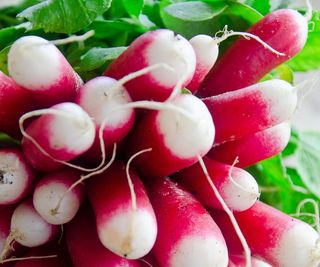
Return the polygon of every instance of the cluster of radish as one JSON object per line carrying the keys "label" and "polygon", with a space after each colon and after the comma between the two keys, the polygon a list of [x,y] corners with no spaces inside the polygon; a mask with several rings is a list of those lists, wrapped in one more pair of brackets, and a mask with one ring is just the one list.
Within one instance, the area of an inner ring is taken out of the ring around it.
{"label": "cluster of radish", "polygon": [[[54,44],[37,36],[22,37],[13,44],[8,55],[8,67],[11,78],[0,72],[0,130],[21,139],[21,147],[0,148],[0,261],[5,266],[73,266],[77,267],[128,266],[190,267],[257,266],[306,267],[317,266],[320,261],[319,235],[312,227],[301,221],[292,218],[259,201],[259,188],[254,178],[243,168],[279,153],[286,145],[290,136],[290,120],[297,105],[297,89],[283,80],[258,81],[269,71],[299,52],[306,41],[308,29],[307,19],[295,11],[287,9],[270,13],[241,36],[215,65],[219,42],[235,33],[226,31],[220,39],[199,35],[187,40],[169,30],[158,30],[141,35],[115,60],[109,65],[103,76],[95,78],[84,84]],[[182,88],[187,88],[194,94],[182,93]],[[15,256],[20,256],[19,262],[12,261]]]}

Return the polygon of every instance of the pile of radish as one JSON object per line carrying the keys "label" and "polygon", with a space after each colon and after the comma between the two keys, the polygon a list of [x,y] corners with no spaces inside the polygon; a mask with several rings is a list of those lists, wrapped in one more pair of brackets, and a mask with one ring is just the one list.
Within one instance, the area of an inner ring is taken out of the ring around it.
{"label": "pile of radish", "polygon": [[[8,54],[9,77],[0,72],[0,130],[22,142],[17,146],[0,148],[0,266],[17,266],[133,267],[225,267],[240,266],[315,267],[320,264],[319,234],[310,225],[293,218],[259,201],[259,187],[254,177],[244,168],[275,155],[284,149],[290,139],[290,122],[299,100],[296,87],[280,79],[259,82],[269,71],[297,54],[305,46],[308,30],[308,20],[298,12],[288,9],[282,9],[269,14],[244,33],[225,32],[221,38],[214,38],[204,35],[195,36],[189,41],[169,30],[163,29],[145,33],[136,39],[100,76],[84,83],[53,42],[34,36],[22,37],[14,42]],[[218,44],[228,37],[242,34],[218,60]]]}

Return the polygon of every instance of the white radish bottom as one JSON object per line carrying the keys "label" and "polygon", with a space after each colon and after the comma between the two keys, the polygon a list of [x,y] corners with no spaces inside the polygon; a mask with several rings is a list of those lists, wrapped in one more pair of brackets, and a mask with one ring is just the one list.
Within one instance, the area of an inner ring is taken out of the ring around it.
{"label": "white radish bottom", "polygon": [[138,210],[133,214],[131,210],[125,211],[121,210],[109,219],[103,224],[98,225],[98,233],[100,240],[106,248],[118,255],[130,259],[137,259],[147,254],[154,245],[157,233],[157,226],[153,216],[148,211]]}

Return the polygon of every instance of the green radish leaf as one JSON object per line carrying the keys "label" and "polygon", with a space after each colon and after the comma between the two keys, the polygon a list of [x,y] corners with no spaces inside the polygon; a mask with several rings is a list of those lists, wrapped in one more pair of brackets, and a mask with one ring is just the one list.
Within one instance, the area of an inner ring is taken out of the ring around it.
{"label": "green radish leaf", "polygon": [[284,150],[283,149],[282,154],[283,158],[286,158],[294,155],[295,154],[298,147],[298,141],[299,136],[297,131],[293,129],[292,128],[291,135],[291,136],[288,144]]}
{"label": "green radish leaf", "polygon": [[24,35],[27,30],[28,26],[29,25],[25,23],[17,26],[13,26],[5,28],[0,30],[0,50],[1,50],[13,42],[20,37]]}
{"label": "green radish leaf", "polygon": [[181,91],[181,94],[192,94],[192,93],[189,89],[185,88],[184,87]]}
{"label": "green radish leaf", "polygon": [[1,71],[7,75],[8,75],[7,58],[7,56],[9,52],[11,46],[7,46],[9,47],[6,47],[0,51],[0,71]]}
{"label": "green radish leaf", "polygon": [[81,57],[81,60],[79,66],[76,70],[83,71],[90,71],[98,68],[102,66],[105,62],[113,60],[119,56],[126,48],[127,47],[114,47],[110,48],[93,48],[91,49]]}
{"label": "green radish leaf", "polygon": [[76,32],[87,26],[100,15],[107,11],[111,4],[111,0],[92,0],[88,1],[84,0],[46,0],[28,8],[19,14],[18,17],[25,18],[31,22],[33,29],[37,29],[42,28],[46,32],[66,33],[68,34]]}
{"label": "green radish leaf", "polygon": [[144,0],[122,0],[125,8],[129,15],[136,17],[138,17],[140,14],[144,5]]}
{"label": "green radish leaf", "polygon": [[293,84],[294,80],[294,74],[292,70],[289,66],[285,64],[281,64],[281,65],[274,69],[269,73],[263,77],[260,81],[260,82],[273,79],[281,79]]}
{"label": "green radish leaf", "polygon": [[271,5],[270,0],[247,0],[243,3],[250,6],[261,13],[261,14],[265,15],[270,12]]}
{"label": "green radish leaf", "polygon": [[305,71],[314,70],[320,68],[320,12],[318,11],[313,13],[313,17],[310,24],[313,30],[309,32],[307,41],[305,46],[294,58],[287,62],[288,66],[294,71],[305,72]]}

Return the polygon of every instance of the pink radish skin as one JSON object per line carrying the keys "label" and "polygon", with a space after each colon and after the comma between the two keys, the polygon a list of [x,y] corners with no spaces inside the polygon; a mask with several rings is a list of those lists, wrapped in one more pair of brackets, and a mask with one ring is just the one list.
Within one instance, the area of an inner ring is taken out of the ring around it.
{"label": "pink radish skin", "polygon": [[[70,186],[80,178],[80,174],[78,171],[71,169],[66,169],[53,173],[49,174],[42,178],[36,187],[33,196],[33,203],[36,210],[42,217],[46,221],[51,224],[60,225],[69,222],[76,214],[84,198],[84,188],[82,184],[76,187],[71,191],[66,192]],[[58,210],[54,214],[53,212],[60,200],[61,198],[62,200]]]}
{"label": "pink radish skin", "polygon": [[228,254],[226,245],[223,237],[218,227],[201,204],[189,193],[168,179],[161,178],[150,181],[148,190],[157,218],[159,232],[157,238],[153,251],[154,254],[161,267],[192,267],[196,266],[207,267],[217,266],[222,267],[227,266],[228,262]]}
{"label": "pink radish skin", "polygon": [[[95,126],[88,114],[79,106],[73,103],[66,102],[53,106],[50,110],[63,112],[67,115],[49,114],[42,115],[30,124],[25,132],[29,135],[52,157],[57,160],[64,161],[69,161],[86,152],[92,146],[95,136]],[[39,171],[48,172],[59,169],[63,166],[61,163],[57,162],[39,150],[28,138],[24,137],[22,141],[23,153],[32,166]]]}
{"label": "pink radish skin", "polygon": [[[246,261],[244,256],[240,255],[229,255],[229,263],[228,267],[246,267]],[[272,267],[271,265],[259,259],[252,257],[251,260],[251,266],[254,267]]]}
{"label": "pink radish skin", "polygon": [[193,49],[189,42],[180,35],[176,35],[172,30],[161,29],[160,30],[152,31],[145,33],[138,38],[115,60],[108,67],[104,74],[107,76],[119,79],[129,74],[149,66],[160,63],[164,63],[174,69],[172,70],[163,68],[154,70],[151,72],[126,83],[126,87],[130,95],[134,101],[139,100],[148,100],[163,101],[167,99],[178,82],[183,79],[182,87],[187,85],[191,80],[194,74],[196,63],[196,57]]}
{"label": "pink radish skin", "polygon": [[0,205],[7,205],[19,202],[22,199],[31,193],[36,177],[34,170],[30,167],[20,150],[15,148],[10,148],[6,149],[0,149]]}
{"label": "pink radish skin", "polygon": [[137,259],[146,255],[154,245],[157,234],[157,225],[154,212],[146,192],[144,186],[135,172],[130,171],[130,175],[133,183],[136,197],[136,210],[133,212],[132,204],[132,200],[125,170],[125,165],[120,162],[114,162],[112,166],[105,172],[89,182],[88,192],[90,201],[92,204],[96,217],[96,223],[98,235],[100,240],[104,246],[116,254],[129,259]]}
{"label": "pink radish skin", "polygon": [[[252,255],[263,259],[275,267],[316,267],[320,262],[319,246],[317,242],[319,238],[319,234],[309,225],[299,220],[293,218],[259,201],[257,201],[251,208],[246,211],[234,214],[245,237],[251,250]],[[223,212],[213,211],[212,215],[223,233],[227,243],[230,253],[238,254],[242,253],[241,245],[226,215]]]}
{"label": "pink radish skin", "polygon": [[289,141],[290,137],[291,130],[290,123],[285,122],[248,136],[213,147],[207,155],[208,157],[227,164],[233,164],[236,159],[238,159],[238,163],[235,165],[238,167],[244,168],[271,157],[281,152],[285,148]]}
{"label": "pink radish skin", "polygon": [[97,235],[94,217],[95,217],[92,211],[86,206],[80,209],[74,220],[73,220],[67,225],[66,234],[67,242],[69,250],[70,255],[72,259],[74,267],[117,267],[121,266],[128,267],[140,267],[139,261],[135,260],[129,260],[118,256],[107,249],[102,245]]}
{"label": "pink radish skin", "polygon": [[4,246],[6,239],[9,235],[10,231],[10,227],[11,217],[14,211],[15,207],[16,206],[10,205],[6,206],[0,206],[0,215],[1,213],[0,220],[0,252],[1,252]]}
{"label": "pink radish skin", "polygon": [[[296,108],[297,104],[297,91],[288,83],[282,80],[275,79],[256,84],[242,89],[202,99],[208,108],[214,120],[216,131],[215,143],[217,144],[246,136],[271,127],[275,125],[291,119]],[[235,127],[235,123],[240,126]]]}
{"label": "pink radish skin", "polygon": [[201,34],[193,37],[189,41],[193,48],[195,52],[196,56],[196,67],[195,72],[192,79],[188,85],[185,87],[189,90],[193,93],[198,89],[203,80],[215,63],[218,57],[219,52],[219,48],[217,44],[211,36]]}
{"label": "pink radish skin", "polygon": [[18,84],[32,92],[32,94],[39,107],[48,107],[61,102],[73,101],[75,97],[76,92],[81,84],[81,80],[72,68],[60,51],[54,45],[49,43],[49,41],[37,36],[26,36],[17,40],[12,46],[8,55],[8,68],[10,75]]}
{"label": "pink radish skin", "polygon": [[15,238],[16,242],[24,246],[29,247],[34,247],[42,245],[48,242],[58,235],[59,227],[49,224],[43,220],[41,216],[37,213],[32,204],[32,200],[30,199],[21,203],[15,210],[12,216],[10,230],[13,234]]}
{"label": "pink radish skin", "polygon": [[[203,159],[209,174],[223,199],[231,210],[236,211],[242,211],[251,207],[256,201],[259,195],[259,189],[256,180],[249,173],[242,169],[232,166],[220,163],[205,157]],[[190,167],[182,170],[175,176],[179,183],[180,183],[188,188],[203,205],[213,208],[223,209],[220,203],[213,193],[212,189],[209,185],[206,177],[199,163],[197,163]]]}
{"label": "pink radish skin", "polygon": [[112,88],[118,82],[114,79],[109,77],[98,77],[91,80],[84,85],[77,94],[76,101],[93,119],[96,127],[96,135],[94,144],[84,156],[90,161],[94,161],[98,162],[101,161],[101,152],[98,132],[102,124],[104,124],[103,137],[104,144],[107,152],[112,150],[113,144],[121,141],[128,133],[131,129],[133,125],[135,114],[134,108],[129,108],[117,109],[126,104],[132,102],[131,98],[125,88],[122,86],[116,88]]}
{"label": "pink radish skin", "polygon": [[6,133],[15,138],[20,138],[21,134],[19,130],[19,126],[18,122],[21,115],[33,109],[33,101],[30,93],[26,89],[22,88],[18,85],[9,77],[0,71],[0,125],[0,131]]}
{"label": "pink radish skin", "polygon": [[204,156],[212,146],[214,138],[215,130],[211,116],[203,102],[193,95],[181,94],[171,101],[173,105],[180,108],[190,115],[189,117],[175,110],[163,110],[151,112],[142,119],[133,130],[130,135],[126,149],[126,154],[128,158],[137,152],[145,149],[152,148],[151,152],[145,153],[136,158],[133,163],[140,173],[147,177],[153,176],[160,177],[164,177],[189,166],[198,161],[198,156]]}
{"label": "pink radish skin", "polygon": [[230,48],[217,62],[206,77],[204,81],[197,92],[198,97],[206,97],[216,95],[226,92],[235,90],[249,86],[256,83],[265,75],[274,68],[297,54],[303,47],[306,41],[308,33],[308,20],[295,10],[287,9],[282,9],[270,13],[263,18],[249,29],[248,32],[259,37],[274,49],[285,54],[285,56],[280,56],[273,53],[254,40],[250,40],[240,37]]}

